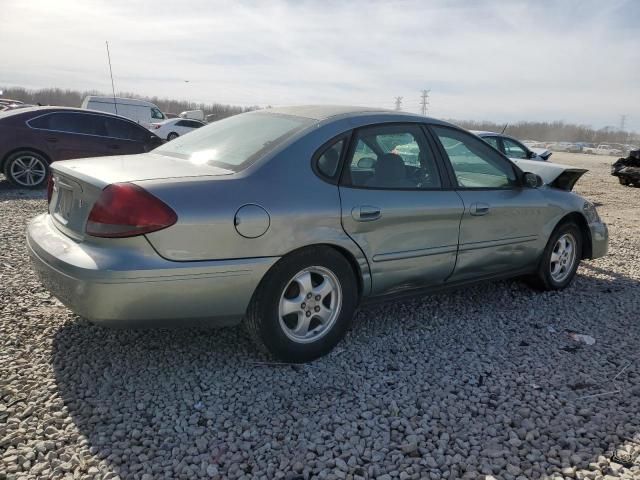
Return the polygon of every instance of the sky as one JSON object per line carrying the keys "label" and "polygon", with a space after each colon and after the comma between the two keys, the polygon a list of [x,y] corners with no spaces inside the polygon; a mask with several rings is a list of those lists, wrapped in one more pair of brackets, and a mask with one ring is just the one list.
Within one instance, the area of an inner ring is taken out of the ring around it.
{"label": "sky", "polygon": [[626,130],[640,130],[640,0],[487,1],[389,0],[310,1],[120,0],[0,0],[0,15],[4,20],[0,29],[0,85],[31,88],[56,87],[109,92],[111,87],[105,45],[109,41],[116,90],[185,100],[250,105],[345,104],[394,109],[396,97],[402,97],[402,110],[419,113],[421,89],[430,89],[428,115],[439,118],[507,122],[522,120],[558,120],[601,127],[620,125],[621,115],[627,115]]}

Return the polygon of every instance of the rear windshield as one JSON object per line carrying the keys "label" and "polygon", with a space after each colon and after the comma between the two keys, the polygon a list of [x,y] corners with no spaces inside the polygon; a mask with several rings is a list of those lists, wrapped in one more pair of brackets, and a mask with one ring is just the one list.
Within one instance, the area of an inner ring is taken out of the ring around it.
{"label": "rear windshield", "polygon": [[272,151],[295,134],[311,124],[313,120],[306,118],[262,112],[251,112],[230,117],[205,126],[173,140],[154,150],[157,153],[186,159],[195,164],[206,164],[231,170],[236,172],[242,170],[266,154]]}

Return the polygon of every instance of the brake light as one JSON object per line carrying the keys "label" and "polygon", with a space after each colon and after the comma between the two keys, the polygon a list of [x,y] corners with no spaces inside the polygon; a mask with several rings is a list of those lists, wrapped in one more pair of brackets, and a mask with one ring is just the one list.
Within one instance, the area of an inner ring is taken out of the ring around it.
{"label": "brake light", "polygon": [[168,227],[176,223],[177,215],[168,205],[139,186],[129,183],[117,183],[106,186],[90,212],[86,227],[86,233],[93,236],[115,238],[129,237],[157,231]]}
{"label": "brake light", "polygon": [[47,183],[47,200],[48,204],[50,204],[52,197],[53,193],[54,183],[53,175],[49,173]]}
{"label": "brake light", "polygon": [[161,125],[159,124],[152,124],[153,129],[160,129],[161,127]]}

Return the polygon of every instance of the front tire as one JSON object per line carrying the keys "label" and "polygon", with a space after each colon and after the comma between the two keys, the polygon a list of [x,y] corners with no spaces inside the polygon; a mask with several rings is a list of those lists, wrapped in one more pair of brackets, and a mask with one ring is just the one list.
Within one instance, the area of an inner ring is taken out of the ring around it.
{"label": "front tire", "polygon": [[25,150],[13,153],[6,161],[4,167],[4,173],[7,179],[14,185],[21,188],[36,189],[43,187],[45,185],[49,171],[48,162],[42,155],[35,152]]}
{"label": "front tire", "polygon": [[539,263],[537,271],[528,281],[533,287],[544,291],[561,290],[567,287],[574,278],[582,257],[583,238],[580,228],[574,223],[569,221],[558,226],[549,239]]}
{"label": "front tire", "polygon": [[344,336],[351,322],[358,300],[357,282],[353,269],[345,257],[331,247],[316,247],[301,250],[293,253],[279,261],[267,274],[258,287],[250,304],[244,322],[248,332],[257,345],[279,360],[294,363],[301,363],[314,360],[330,352]]}

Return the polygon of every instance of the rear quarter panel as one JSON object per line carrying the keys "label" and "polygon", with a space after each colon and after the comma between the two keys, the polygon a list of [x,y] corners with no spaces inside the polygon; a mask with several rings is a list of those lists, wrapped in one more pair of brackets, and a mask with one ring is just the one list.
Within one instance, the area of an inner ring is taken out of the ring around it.
{"label": "rear quarter panel", "polygon": [[[178,214],[178,221],[173,227],[147,235],[148,239],[160,255],[171,260],[184,261],[263,257],[281,257],[292,251],[309,245],[326,244],[334,245],[349,251],[359,265],[368,290],[368,265],[361,251],[342,229],[338,187],[316,177],[311,168],[311,158],[314,152],[331,137],[340,133],[340,128],[334,126],[314,131],[273,157],[242,172],[228,177],[142,181],[136,182],[171,206]],[[245,238],[236,231],[233,218],[240,207],[248,204],[260,205],[268,212],[270,225],[266,233],[257,238]]]}

